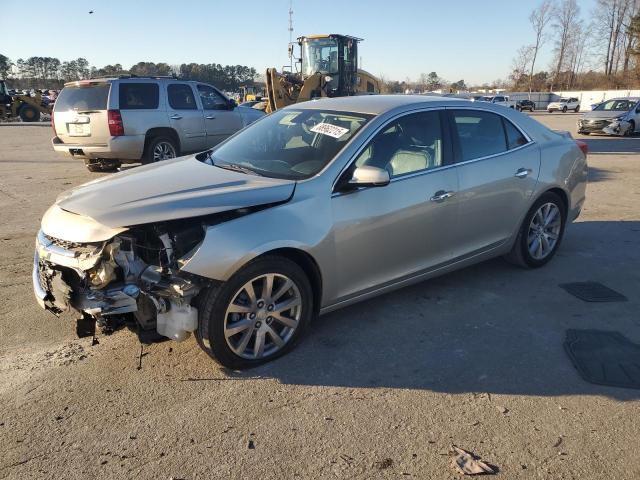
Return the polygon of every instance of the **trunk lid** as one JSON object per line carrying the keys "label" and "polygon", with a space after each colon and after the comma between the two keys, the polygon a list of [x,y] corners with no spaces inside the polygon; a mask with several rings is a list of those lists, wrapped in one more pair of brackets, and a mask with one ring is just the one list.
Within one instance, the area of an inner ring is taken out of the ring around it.
{"label": "trunk lid", "polygon": [[63,143],[81,145],[106,145],[110,136],[108,122],[108,103],[111,83],[102,81],[81,81],[68,84],[62,90],[54,106],[54,126],[57,136]]}

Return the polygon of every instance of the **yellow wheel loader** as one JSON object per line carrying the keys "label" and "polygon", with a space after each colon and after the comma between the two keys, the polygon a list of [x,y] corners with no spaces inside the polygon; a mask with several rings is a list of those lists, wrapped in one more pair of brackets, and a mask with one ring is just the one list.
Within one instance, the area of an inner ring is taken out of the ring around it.
{"label": "yellow wheel loader", "polygon": [[23,122],[38,122],[42,114],[52,114],[52,106],[46,106],[42,105],[42,98],[40,94],[33,97],[25,95],[18,95],[12,96],[8,94],[8,91],[4,80],[0,80],[0,119],[6,120],[15,117],[20,117]]}
{"label": "yellow wheel loader", "polygon": [[[270,113],[291,104],[322,97],[334,97],[380,93],[380,82],[375,76],[358,68],[358,44],[362,39],[350,36],[336,34],[301,36],[297,42],[300,48],[300,55],[295,64],[300,66],[298,71],[279,73],[274,67],[266,70],[266,84],[267,98],[265,112]],[[293,43],[288,53],[293,56]]]}

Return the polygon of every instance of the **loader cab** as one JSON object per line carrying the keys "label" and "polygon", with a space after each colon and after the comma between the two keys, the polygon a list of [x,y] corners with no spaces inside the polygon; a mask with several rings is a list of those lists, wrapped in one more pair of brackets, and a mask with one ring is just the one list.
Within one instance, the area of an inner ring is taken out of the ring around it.
{"label": "loader cab", "polygon": [[301,72],[303,80],[319,72],[325,76],[325,91],[329,97],[354,95],[357,85],[357,45],[361,39],[354,37],[333,34],[331,35],[324,35],[300,37],[298,41],[301,48]]}
{"label": "loader cab", "polygon": [[11,97],[8,92],[5,81],[4,80],[0,80],[0,105],[4,105],[12,103],[11,102]]}

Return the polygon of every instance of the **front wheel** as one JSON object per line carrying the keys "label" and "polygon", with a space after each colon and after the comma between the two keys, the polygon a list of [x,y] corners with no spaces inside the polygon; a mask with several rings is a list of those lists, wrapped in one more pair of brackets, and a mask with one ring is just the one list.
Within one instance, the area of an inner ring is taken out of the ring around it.
{"label": "front wheel", "polygon": [[566,219],[566,206],[557,194],[550,192],[545,192],[533,205],[524,219],[515,242],[510,253],[505,258],[510,262],[526,268],[536,268],[545,265],[555,255],[563,237]]}
{"label": "front wheel", "polygon": [[23,122],[38,122],[40,119],[40,111],[31,105],[25,104],[20,108],[19,115]]}
{"label": "front wheel", "polygon": [[575,111],[575,113],[578,113],[580,110],[580,106],[578,106],[580,105],[576,106]]}
{"label": "front wheel", "polygon": [[294,262],[284,257],[268,256],[250,262],[224,284],[210,287],[201,296],[196,337],[203,350],[225,367],[236,369],[250,368],[274,359],[288,352],[303,334],[313,315],[313,295],[310,281],[302,269]]}
{"label": "front wheel", "polygon": [[624,136],[630,137],[634,135],[635,131],[635,123],[634,121],[630,121],[629,124],[629,126],[624,133]]}
{"label": "front wheel", "polygon": [[562,108],[562,112],[565,113],[567,112],[567,107],[566,105]]}

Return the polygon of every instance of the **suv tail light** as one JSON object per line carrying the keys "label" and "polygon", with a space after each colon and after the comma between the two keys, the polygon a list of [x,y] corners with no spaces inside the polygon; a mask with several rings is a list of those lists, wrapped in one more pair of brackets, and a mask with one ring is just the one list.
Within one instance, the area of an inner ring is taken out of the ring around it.
{"label": "suv tail light", "polygon": [[57,136],[57,134],[55,126],[54,116],[54,112],[52,110],[51,117],[51,124],[54,134],[54,136]]}
{"label": "suv tail light", "polygon": [[581,150],[586,157],[588,153],[588,146],[586,142],[579,140],[575,140],[576,143]]}
{"label": "suv tail light", "polygon": [[124,127],[121,115],[119,110],[108,110],[108,121],[109,131],[111,136],[124,136]]}

